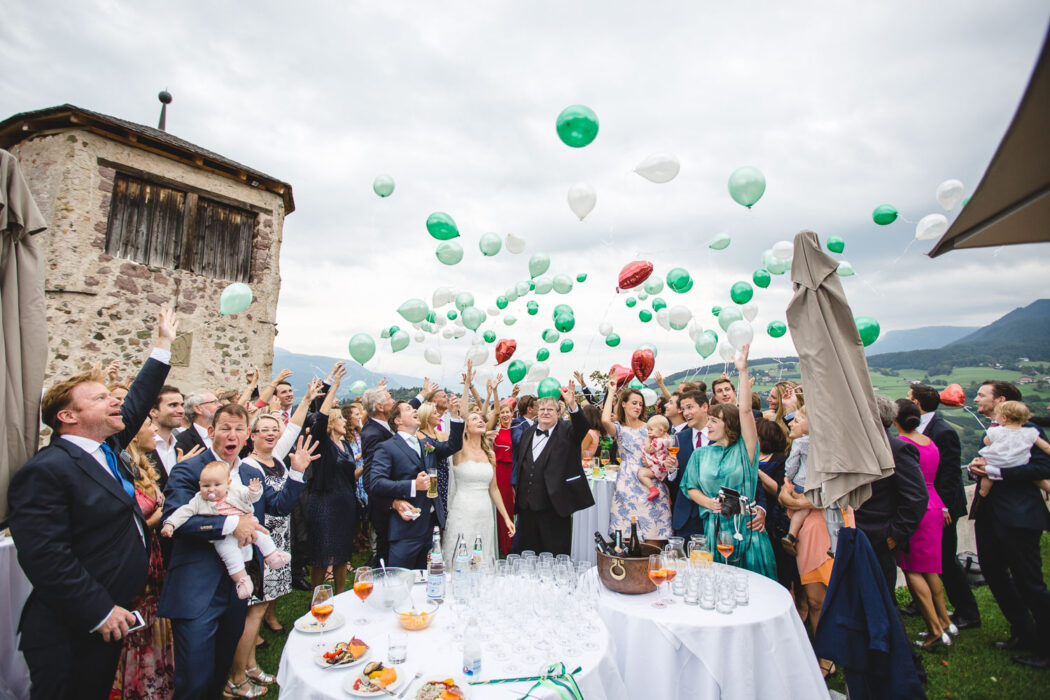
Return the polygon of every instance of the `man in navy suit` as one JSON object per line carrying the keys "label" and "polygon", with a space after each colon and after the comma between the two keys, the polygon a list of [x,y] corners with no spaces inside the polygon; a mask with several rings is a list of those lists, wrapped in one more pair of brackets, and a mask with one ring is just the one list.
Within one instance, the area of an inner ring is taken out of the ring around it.
{"label": "man in navy suit", "polygon": [[[679,396],[678,406],[687,423],[677,432],[679,449],[677,456],[678,470],[667,478],[678,482],[684,475],[691,455],[698,446],[707,445],[708,399],[705,392],[687,392]],[[703,534],[704,527],[699,515],[698,506],[686,494],[679,492],[673,504],[672,523],[675,535],[686,538],[694,534]]]}
{"label": "man in navy suit", "polygon": [[158,314],[158,342],[122,402],[110,395],[99,372],[86,372],[51,387],[42,399],[42,420],[54,430],[52,443],[36,454],[15,474],[9,488],[10,525],[17,547],[18,561],[34,588],[22,611],[20,648],[31,671],[31,698],[107,698],[112,685],[123,641],[135,619],[128,609],[144,585],[148,567],[147,526],[134,497],[133,476],[117,455],[130,443],[148,415],[169,371],[170,347],[176,328],[173,314],[163,307]]}
{"label": "man in navy suit", "polygon": [[[158,607],[158,614],[173,621],[175,661],[175,696],[179,698],[215,698],[221,694],[238,640],[244,630],[247,601],[237,597],[234,585],[213,546],[212,541],[233,533],[243,546],[252,544],[266,513],[277,515],[289,514],[303,487],[303,472],[310,460],[298,451],[293,457],[288,480],[282,490],[277,491],[264,484],[264,496],[256,502],[254,515],[228,516],[194,516],[175,532],[174,545]],[[236,403],[218,408],[209,427],[212,449],[178,464],[171,471],[165,493],[165,519],[199,492],[199,477],[204,466],[213,461],[222,461],[230,465],[232,478],[241,478],[244,483],[258,476],[258,471],[240,464],[239,454],[248,437],[247,411]]]}
{"label": "man in navy suit", "polygon": [[449,407],[451,416],[449,440],[440,443],[431,451],[424,450],[416,435],[419,427],[417,410],[407,401],[398,401],[390,411],[389,425],[394,435],[379,444],[372,460],[371,471],[372,492],[389,503],[399,500],[407,501],[412,507],[421,509],[414,518],[407,510],[386,509],[389,540],[389,565],[415,569],[424,568],[434,525],[445,526],[439,498],[428,498],[426,492],[429,486],[428,469],[436,469],[438,461],[451,457],[462,448],[464,423],[459,415],[459,400],[452,398]]}

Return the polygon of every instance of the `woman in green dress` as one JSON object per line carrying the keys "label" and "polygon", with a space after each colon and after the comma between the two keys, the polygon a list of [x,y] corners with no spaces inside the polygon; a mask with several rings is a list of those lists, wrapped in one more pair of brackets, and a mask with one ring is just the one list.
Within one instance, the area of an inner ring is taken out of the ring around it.
{"label": "woman in green dress", "polygon": [[774,556],[768,537],[764,535],[764,516],[761,512],[748,521],[744,515],[726,517],[721,514],[722,502],[716,498],[721,487],[731,488],[754,503],[758,478],[758,441],[755,420],[751,409],[751,390],[747,364],[749,345],[744,345],[734,361],[739,373],[738,405],[748,407],[742,411],[732,404],[716,404],[710,408],[708,427],[710,444],[693,451],[680,486],[698,506],[709,546],[714,551],[719,532],[740,533],[743,539],[734,539],[734,550],[729,559],[730,563],[776,580],[776,568]]}

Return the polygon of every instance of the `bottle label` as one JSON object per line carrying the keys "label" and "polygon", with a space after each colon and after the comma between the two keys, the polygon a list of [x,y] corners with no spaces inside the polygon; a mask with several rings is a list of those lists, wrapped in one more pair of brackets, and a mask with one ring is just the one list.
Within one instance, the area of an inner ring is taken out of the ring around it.
{"label": "bottle label", "polygon": [[435,600],[443,599],[445,594],[445,580],[444,575],[432,574],[428,576],[427,597],[428,599]]}
{"label": "bottle label", "polygon": [[480,656],[468,657],[464,656],[464,660],[463,673],[466,675],[471,677],[479,675],[481,671],[481,660]]}

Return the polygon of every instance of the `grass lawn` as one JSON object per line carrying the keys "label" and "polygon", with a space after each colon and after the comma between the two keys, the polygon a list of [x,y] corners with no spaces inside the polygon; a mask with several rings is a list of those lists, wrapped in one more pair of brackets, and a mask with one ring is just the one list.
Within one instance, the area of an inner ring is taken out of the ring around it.
{"label": "grass lawn", "polygon": [[[1050,698],[1050,671],[1040,671],[1017,665],[1010,661],[1011,653],[993,648],[993,642],[1009,637],[1008,626],[987,587],[983,586],[975,591],[982,617],[982,627],[963,631],[947,653],[925,654],[925,666],[928,676],[926,690],[929,698]],[[262,636],[270,643],[256,653],[264,671],[276,674],[287,632],[275,633],[262,626]],[[294,620],[309,610],[310,593],[295,591],[278,602],[278,617],[282,625],[290,629]],[[1044,534],[1041,544],[1044,578],[1050,581],[1050,534]],[[904,617],[909,638],[914,639],[926,628],[919,617]],[[829,687],[845,693],[845,686],[841,670],[830,682]],[[906,589],[898,589],[898,598],[905,604],[911,600]],[[355,556],[354,564],[364,564],[367,556]],[[265,697],[276,697],[278,689],[275,685]]]}

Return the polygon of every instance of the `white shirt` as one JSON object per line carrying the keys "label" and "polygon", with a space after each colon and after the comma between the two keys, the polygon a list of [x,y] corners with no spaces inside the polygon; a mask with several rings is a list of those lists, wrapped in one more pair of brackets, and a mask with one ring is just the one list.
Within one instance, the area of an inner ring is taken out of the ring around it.
{"label": "white shirt", "polygon": [[192,428],[196,430],[202,439],[207,448],[210,449],[212,448],[212,439],[208,435],[207,429],[203,427],[196,423],[192,423]]}
{"label": "white shirt", "polygon": [[154,436],[155,444],[155,449],[166,473],[170,474],[171,470],[177,462],[177,451],[175,445],[175,436],[172,432],[170,439],[170,443],[166,442],[158,434]]}
{"label": "white shirt", "polygon": [[[532,453],[534,462],[538,460],[550,437],[558,425],[558,420],[551,427],[547,429],[547,435],[539,434],[540,428],[536,423],[536,431],[533,436],[532,441]],[[568,412],[573,413],[579,412],[579,406],[577,405],[576,409]]]}
{"label": "white shirt", "polygon": [[[696,450],[696,430],[684,423],[679,432],[675,433],[679,438],[679,444],[680,446],[687,441]],[[701,436],[701,446],[709,444],[707,433],[708,429],[706,425],[698,432]],[[679,469],[671,473],[669,472],[666,478],[673,482],[683,470]]]}
{"label": "white shirt", "polygon": [[387,422],[374,418],[369,419],[380,425],[389,433],[393,434],[393,432],[389,426]]}
{"label": "white shirt", "polygon": [[920,417],[920,422],[918,428],[918,432],[925,434],[926,429],[936,413],[932,411],[927,413],[922,413]]}

